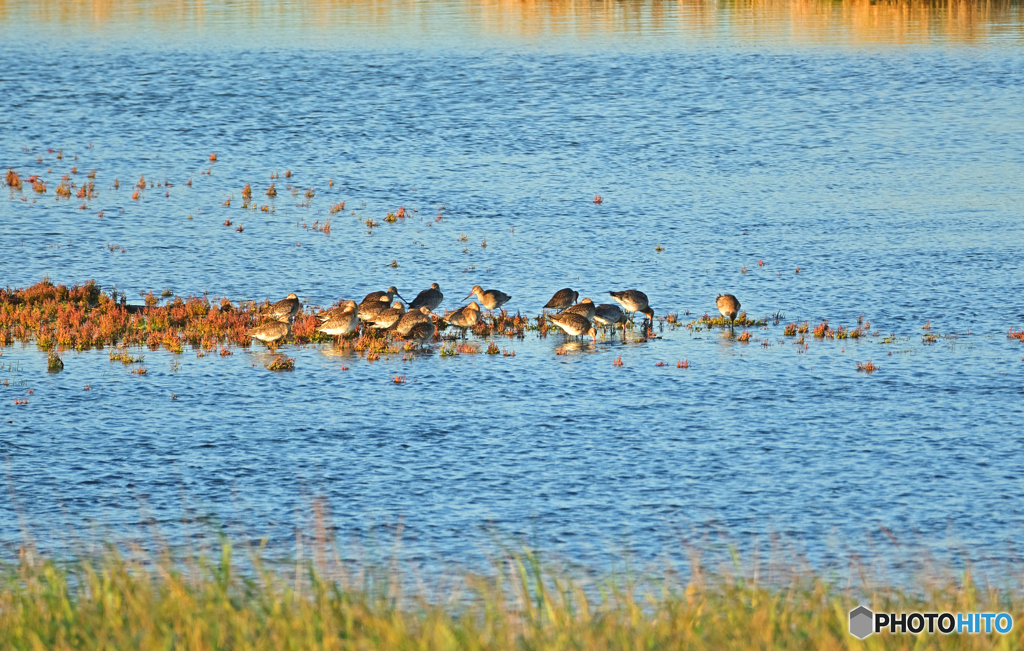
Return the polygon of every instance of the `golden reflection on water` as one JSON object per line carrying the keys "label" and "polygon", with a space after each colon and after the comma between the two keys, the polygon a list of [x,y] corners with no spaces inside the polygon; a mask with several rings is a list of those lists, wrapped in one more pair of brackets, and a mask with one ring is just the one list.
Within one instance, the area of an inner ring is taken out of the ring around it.
{"label": "golden reflection on water", "polygon": [[296,30],[334,39],[372,35],[441,41],[455,37],[502,38],[536,42],[553,39],[636,38],[670,42],[768,42],[825,45],[891,44],[902,45],[942,43],[975,44],[997,41],[1013,44],[1024,44],[1024,9],[1015,1],[915,0],[741,0],[726,3],[702,0],[650,1],[516,0],[307,0],[300,2],[272,2],[265,0],[0,0],[0,24],[9,30],[16,25],[47,26],[95,31],[147,29],[172,36],[186,32],[245,34],[248,30],[269,33]]}

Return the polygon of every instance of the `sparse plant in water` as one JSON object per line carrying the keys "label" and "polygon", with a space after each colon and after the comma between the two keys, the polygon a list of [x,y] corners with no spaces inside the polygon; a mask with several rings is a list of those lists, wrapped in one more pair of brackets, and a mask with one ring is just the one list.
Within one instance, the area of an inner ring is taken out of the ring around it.
{"label": "sparse plant in water", "polygon": [[294,370],[294,358],[289,358],[280,354],[266,364],[266,368],[271,371],[290,371]]}
{"label": "sparse plant in water", "polygon": [[7,170],[5,178],[6,185],[18,191],[22,190],[23,185],[19,175],[13,168]]}
{"label": "sparse plant in water", "polygon": [[48,355],[47,366],[48,372],[54,373],[62,371],[65,367],[63,362],[56,352],[51,351]]}
{"label": "sparse plant in water", "polygon": [[863,363],[859,362],[856,363],[857,371],[864,372],[870,374],[880,369],[869,360]]}

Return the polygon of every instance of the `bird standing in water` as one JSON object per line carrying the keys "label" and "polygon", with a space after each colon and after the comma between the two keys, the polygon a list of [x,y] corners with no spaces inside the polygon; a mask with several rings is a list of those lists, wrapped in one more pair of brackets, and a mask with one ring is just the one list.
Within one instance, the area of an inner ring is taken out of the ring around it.
{"label": "bird standing in water", "polygon": [[485,290],[479,285],[475,285],[465,299],[475,295],[480,301],[481,305],[492,312],[510,300],[511,296],[494,289]]}
{"label": "bird standing in water", "polygon": [[289,293],[286,298],[271,305],[269,315],[273,319],[277,320],[288,319],[293,319],[301,308],[300,302],[295,293]]}
{"label": "bird standing in water", "polygon": [[588,298],[584,298],[580,302],[565,309],[562,313],[568,313],[577,314],[589,320],[593,320],[595,315],[596,307],[592,300]]}
{"label": "bird standing in water", "polygon": [[395,301],[392,307],[381,312],[374,318],[368,322],[375,327],[385,329],[396,323],[405,312],[404,305],[399,301]]}
{"label": "bird standing in water", "polygon": [[363,303],[358,306],[358,318],[369,323],[384,311],[390,309],[390,303],[387,295],[383,295],[377,299]]}
{"label": "bird standing in water", "polygon": [[626,316],[622,309],[617,305],[611,304],[600,304],[596,306],[593,320],[597,323],[604,326],[622,324],[623,340],[625,340],[625,332]]}
{"label": "bird standing in water", "polygon": [[547,316],[549,320],[560,328],[567,334],[574,337],[579,336],[592,336],[596,342],[596,331],[589,320],[584,317],[577,314],[569,313],[563,313]]}
{"label": "bird standing in water", "polygon": [[410,313],[421,307],[426,307],[429,311],[433,311],[440,305],[443,300],[443,295],[437,283],[432,283],[430,289],[421,291],[413,301],[409,305]]}
{"label": "bird standing in water", "polygon": [[577,301],[579,294],[570,288],[563,288],[555,293],[551,299],[543,306],[543,309],[552,309],[562,311],[574,304]]}
{"label": "bird standing in water", "polygon": [[335,307],[322,311],[316,315],[316,318],[323,323],[346,312],[359,310],[355,301],[349,300]]}
{"label": "bird standing in water", "polygon": [[419,323],[412,327],[406,337],[410,342],[421,347],[421,348],[432,341],[437,331],[436,326],[432,323],[428,321]]}
{"label": "bird standing in water", "polygon": [[737,298],[733,295],[729,294],[718,295],[716,302],[716,306],[722,315],[730,320],[730,330],[734,332],[734,323],[739,313],[741,305]]}
{"label": "bird standing in water", "polygon": [[396,287],[392,286],[385,291],[372,292],[364,297],[360,304],[361,305],[382,300],[382,297],[386,297],[388,304],[390,305],[396,296],[404,301],[406,300],[400,296]]}
{"label": "bird standing in water", "polygon": [[431,318],[431,311],[424,306],[417,309],[411,309],[407,312],[395,323],[387,330],[395,331],[404,336],[408,335],[414,326],[420,323],[429,323]]}
{"label": "bird standing in water", "polygon": [[331,335],[336,337],[336,341],[341,337],[357,330],[359,326],[359,317],[358,308],[354,301],[349,301],[346,305],[347,309],[329,319],[323,323],[317,330],[326,334]]}
{"label": "bird standing in water", "polygon": [[461,329],[463,338],[465,338],[466,330],[473,327],[478,323],[480,316],[480,307],[474,302],[470,302],[469,304],[447,315],[444,320],[451,325]]}
{"label": "bird standing in water", "polygon": [[618,292],[610,291],[609,294],[629,313],[634,313],[639,312],[645,315],[653,324],[654,312],[650,307],[647,295],[638,290],[632,289]]}
{"label": "bird standing in water", "polygon": [[274,320],[247,331],[247,335],[260,341],[266,344],[269,348],[273,349],[282,341],[289,336],[291,329],[289,321],[285,318],[284,320]]}

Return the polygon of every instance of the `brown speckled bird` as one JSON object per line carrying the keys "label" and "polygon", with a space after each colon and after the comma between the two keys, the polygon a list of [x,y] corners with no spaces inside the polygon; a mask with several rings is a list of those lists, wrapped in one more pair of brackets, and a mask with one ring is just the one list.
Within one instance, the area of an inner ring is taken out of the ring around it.
{"label": "brown speckled bird", "polygon": [[593,320],[602,325],[613,325],[626,322],[625,314],[618,305],[610,304],[600,304],[596,306]]}
{"label": "brown speckled bird", "polygon": [[509,301],[512,297],[498,290],[490,289],[485,291],[480,285],[475,285],[465,299],[475,295],[480,301],[481,305],[488,310],[493,311],[499,308],[504,304]]}
{"label": "brown speckled bird", "polygon": [[319,312],[315,317],[322,322],[322,323],[350,311],[356,311],[358,307],[355,301],[349,300],[335,307]]}
{"label": "brown speckled bird", "polygon": [[358,305],[358,318],[363,321],[369,322],[376,318],[382,312],[390,308],[390,302],[385,294],[377,300]]}
{"label": "brown speckled bird", "polygon": [[437,331],[436,326],[430,321],[416,324],[409,332],[405,338],[412,343],[421,347],[432,342]]}
{"label": "brown speckled bird", "polygon": [[392,307],[379,313],[376,317],[369,321],[372,326],[381,329],[385,329],[395,324],[405,312],[405,306],[399,301],[395,301]]}
{"label": "brown speckled bird", "polygon": [[249,330],[246,334],[264,343],[269,347],[274,348],[279,343],[289,336],[291,329],[287,317],[283,320],[274,320]]}
{"label": "brown speckled bird", "polygon": [[290,319],[294,318],[301,308],[300,302],[295,293],[289,293],[286,298],[280,301],[276,302],[270,306],[269,316],[274,320]]}
{"label": "brown speckled bird", "polygon": [[553,296],[542,308],[547,309],[564,310],[572,305],[577,301],[579,294],[570,288],[565,288],[556,292]]}
{"label": "brown speckled bird", "polygon": [[588,298],[584,298],[578,303],[565,309],[563,313],[568,313],[577,314],[589,320],[593,320],[595,315],[596,307],[592,300]]}
{"label": "brown speckled bird", "polygon": [[608,293],[629,313],[639,312],[645,315],[653,322],[654,314],[653,310],[650,308],[647,295],[638,290],[632,289],[618,292],[612,291]]}
{"label": "brown speckled bird", "polygon": [[725,317],[730,319],[730,329],[734,330],[734,323],[739,313],[741,305],[737,298],[733,295],[729,294],[717,296],[716,305],[721,314]]}
{"label": "brown speckled bird", "polygon": [[596,331],[589,320],[577,314],[569,313],[563,313],[547,316],[548,320],[555,324],[567,334],[574,337],[579,336],[593,336],[596,342]]}
{"label": "brown speckled bird", "polygon": [[385,291],[372,292],[364,297],[360,304],[361,305],[381,301],[383,297],[386,297],[387,302],[390,306],[396,296],[404,301],[405,299],[400,296],[396,287],[392,286]]}
{"label": "brown speckled bird", "polygon": [[394,324],[388,329],[397,332],[403,336],[406,336],[416,324],[430,322],[431,318],[431,311],[424,306],[416,310],[411,309],[407,312]]}
{"label": "brown speckled bird", "polygon": [[469,304],[447,315],[444,319],[450,325],[460,328],[464,337],[467,328],[471,328],[479,322],[480,314],[480,307],[474,302],[470,302]]}
{"label": "brown speckled bird", "polygon": [[429,289],[421,291],[413,301],[409,305],[410,312],[422,307],[426,307],[429,311],[433,311],[440,305],[443,300],[443,295],[437,283],[433,283]]}
{"label": "brown speckled bird", "polygon": [[337,338],[356,331],[359,325],[358,310],[354,301],[349,301],[346,305],[347,309],[337,314],[323,323],[317,330],[326,334],[335,336]]}

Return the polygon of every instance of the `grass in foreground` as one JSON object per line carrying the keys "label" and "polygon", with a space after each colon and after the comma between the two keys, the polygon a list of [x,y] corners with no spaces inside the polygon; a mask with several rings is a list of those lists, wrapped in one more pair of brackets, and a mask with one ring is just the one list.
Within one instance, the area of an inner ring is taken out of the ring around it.
{"label": "grass in foreground", "polygon": [[[543,569],[536,555],[525,553],[500,559],[489,576],[465,574],[452,580],[449,588],[415,594],[401,593],[400,585],[416,585],[415,578],[385,571],[354,576],[320,561],[271,571],[253,555],[245,573],[226,546],[218,562],[154,560],[130,561],[113,551],[67,567],[23,559],[2,569],[0,584],[0,649],[735,649],[956,649],[1021,648],[1021,597],[1006,592],[977,590],[969,578],[961,585],[953,581],[927,588],[919,598],[895,590],[869,592],[859,599],[814,575],[795,577],[788,584],[770,587],[736,576],[709,577],[695,567],[688,583],[621,578],[583,584],[563,573]],[[1010,612],[1018,624],[1009,635],[876,634],[861,643],[847,632],[847,612],[860,601],[878,611]]]}

